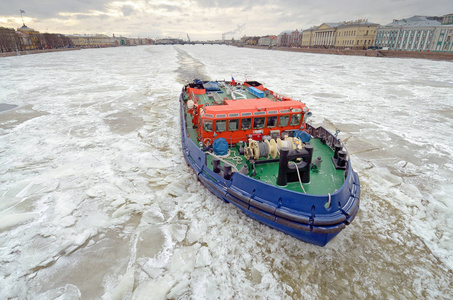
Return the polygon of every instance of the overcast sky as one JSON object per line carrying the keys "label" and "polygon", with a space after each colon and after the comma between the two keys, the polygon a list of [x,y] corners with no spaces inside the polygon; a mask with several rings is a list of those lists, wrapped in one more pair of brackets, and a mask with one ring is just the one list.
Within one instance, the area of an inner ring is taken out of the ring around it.
{"label": "overcast sky", "polygon": [[182,38],[186,39],[188,33],[192,40],[221,39],[223,32],[228,39],[241,37],[245,35],[251,36],[276,35],[285,30],[306,29],[312,26],[324,23],[366,19],[371,22],[383,25],[391,22],[395,19],[407,18],[416,15],[440,16],[453,13],[453,0],[382,0],[378,1],[360,0],[279,0],[13,0],[0,0],[0,26],[11,28],[18,28],[22,26],[20,10],[26,11],[23,15],[25,24],[29,27],[42,32],[70,34],[93,34],[98,33],[117,36],[158,38],[163,37]]}

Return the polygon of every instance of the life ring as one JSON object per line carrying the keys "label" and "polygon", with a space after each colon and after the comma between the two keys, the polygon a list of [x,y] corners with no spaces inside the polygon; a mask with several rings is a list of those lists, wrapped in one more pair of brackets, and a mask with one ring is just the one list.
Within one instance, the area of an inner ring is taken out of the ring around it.
{"label": "life ring", "polygon": [[210,147],[208,146],[212,145],[212,140],[209,138],[205,138],[204,140],[203,138],[203,143],[205,147]]}

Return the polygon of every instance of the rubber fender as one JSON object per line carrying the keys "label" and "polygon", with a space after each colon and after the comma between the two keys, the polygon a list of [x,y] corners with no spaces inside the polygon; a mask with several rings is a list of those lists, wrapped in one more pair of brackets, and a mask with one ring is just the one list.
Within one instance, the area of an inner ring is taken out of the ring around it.
{"label": "rubber fender", "polygon": [[348,203],[351,202],[351,198],[353,202],[347,209],[344,209],[344,213],[348,216],[352,215],[353,213],[357,211],[359,204],[360,200],[357,198],[350,197]]}
{"label": "rubber fender", "polygon": [[226,192],[225,197],[226,199],[232,203],[236,204],[238,206],[242,207],[247,210],[249,210],[250,205],[242,201],[227,193]]}
{"label": "rubber fender", "polygon": [[327,234],[328,233],[335,233],[340,231],[344,229],[347,226],[343,223],[333,226],[325,227],[316,226],[313,226],[312,232],[317,233]]}
{"label": "rubber fender", "polygon": [[275,215],[272,215],[254,207],[250,206],[249,211],[255,214],[270,220],[273,221],[275,221]]}
{"label": "rubber fender", "polygon": [[264,203],[257,201],[251,198],[249,203],[250,205],[260,209],[268,213],[275,215],[275,213],[276,207],[273,207]]}
{"label": "rubber fender", "polygon": [[359,209],[357,206],[357,210],[352,214],[347,217],[345,221],[346,225],[349,225],[355,218]]}
{"label": "rubber fender", "polygon": [[316,216],[316,214],[313,221],[313,225],[318,226],[326,226],[338,224],[342,223],[347,219],[345,214],[339,213],[338,214],[332,215],[328,215]]}
{"label": "rubber fender", "polygon": [[280,209],[276,209],[275,213],[277,217],[282,217],[289,220],[304,224],[310,224],[310,216],[305,216],[297,214],[291,213],[291,212]]}
{"label": "rubber fender", "polygon": [[211,188],[216,190],[218,192],[222,193],[222,192],[219,188],[218,186],[217,186],[213,183],[200,174],[198,177],[201,182],[206,186],[212,187]]}
{"label": "rubber fender", "polygon": [[227,193],[248,204],[249,204],[251,199],[250,198],[243,195],[242,193],[234,191],[233,189],[229,188],[227,188]]}
{"label": "rubber fender", "polygon": [[310,226],[308,225],[295,222],[282,218],[277,217],[276,220],[276,222],[282,225],[299,230],[305,231],[308,232],[310,231]]}

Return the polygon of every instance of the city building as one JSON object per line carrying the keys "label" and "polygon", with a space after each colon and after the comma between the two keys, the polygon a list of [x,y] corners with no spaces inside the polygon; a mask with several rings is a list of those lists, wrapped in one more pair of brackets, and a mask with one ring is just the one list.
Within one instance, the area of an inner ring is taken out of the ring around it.
{"label": "city building", "polygon": [[448,14],[443,16],[441,24],[444,25],[453,25],[453,14]]}
{"label": "city building", "polygon": [[290,42],[290,46],[293,47],[301,47],[302,43],[302,30],[300,31],[296,29],[295,31],[291,32]]}
{"label": "city building", "polygon": [[293,31],[289,30],[281,32],[277,37],[277,46],[282,47],[301,47],[302,41],[302,32],[304,31],[300,30],[300,31],[296,29],[296,30]]}
{"label": "city building", "polygon": [[440,26],[435,29],[432,42],[430,46],[430,51],[451,52],[453,52],[453,14],[444,15]]}
{"label": "city building", "polygon": [[314,34],[312,42],[312,46],[314,47],[323,48],[331,48],[335,47],[336,41],[336,32],[338,28],[341,25],[338,23],[324,23],[314,30]]}
{"label": "city building", "polygon": [[291,36],[292,32],[291,30],[287,30],[280,33],[277,37],[277,46],[282,47],[290,47],[291,45]]}
{"label": "city building", "polygon": [[429,46],[429,51],[438,52],[453,52],[453,25],[441,25],[443,26],[436,27],[435,32],[434,30],[433,36],[430,47]]}
{"label": "city building", "polygon": [[429,51],[431,43],[433,39],[434,33],[437,27],[441,26],[441,18],[437,17],[418,16],[414,16],[410,18],[398,20],[393,20],[393,22],[383,26],[379,26],[376,31],[375,45],[380,48],[391,50],[416,51]]}
{"label": "city building", "polygon": [[17,29],[18,41],[20,50],[28,50],[43,49],[45,45],[41,34],[37,31],[31,28],[28,28],[24,23],[22,27]]}
{"label": "city building", "polygon": [[366,20],[359,20],[355,21],[342,22],[337,28],[336,35],[335,48],[343,49],[347,48],[354,49],[366,49],[369,47],[374,45],[376,31],[379,24],[375,23],[371,23]]}
{"label": "city building", "polygon": [[249,37],[245,43],[245,45],[255,46],[258,45],[259,37]]}
{"label": "city building", "polygon": [[84,35],[77,34],[73,35],[68,35],[68,36],[72,41],[75,46],[80,47],[108,47],[112,46],[117,45],[116,40],[116,39],[112,37],[108,37],[107,35],[99,34],[91,35],[93,34]]}
{"label": "city building", "polygon": [[273,35],[268,35],[270,36],[265,36],[260,38],[258,41],[258,45],[261,46],[265,46],[272,47],[276,45],[277,43],[277,36]]}
{"label": "city building", "polygon": [[315,30],[319,27],[314,26],[310,28],[302,31],[302,37],[301,46],[304,47],[309,47],[313,46],[313,42],[314,34]]}
{"label": "city building", "polygon": [[14,52],[19,50],[19,47],[15,30],[11,28],[0,27],[0,52]]}

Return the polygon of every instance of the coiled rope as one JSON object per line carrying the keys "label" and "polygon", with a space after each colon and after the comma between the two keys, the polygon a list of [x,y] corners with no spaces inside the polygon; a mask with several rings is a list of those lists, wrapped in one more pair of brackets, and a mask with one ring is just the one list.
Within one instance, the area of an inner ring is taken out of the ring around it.
{"label": "coiled rope", "polygon": [[[239,155],[238,157],[234,151],[234,157],[230,157],[230,151],[229,149],[227,154],[223,156],[219,156],[214,154],[210,152],[205,152],[205,153],[217,158],[221,161],[228,164],[232,165],[233,168],[235,172],[239,172],[239,170],[237,168],[237,163],[238,165],[241,161],[242,163],[242,159]],[[229,161],[226,159],[229,159],[233,161]]]}
{"label": "coiled rope", "polygon": [[262,157],[268,157],[269,155],[269,148],[267,144],[265,143],[258,143],[259,152],[259,156]]}

